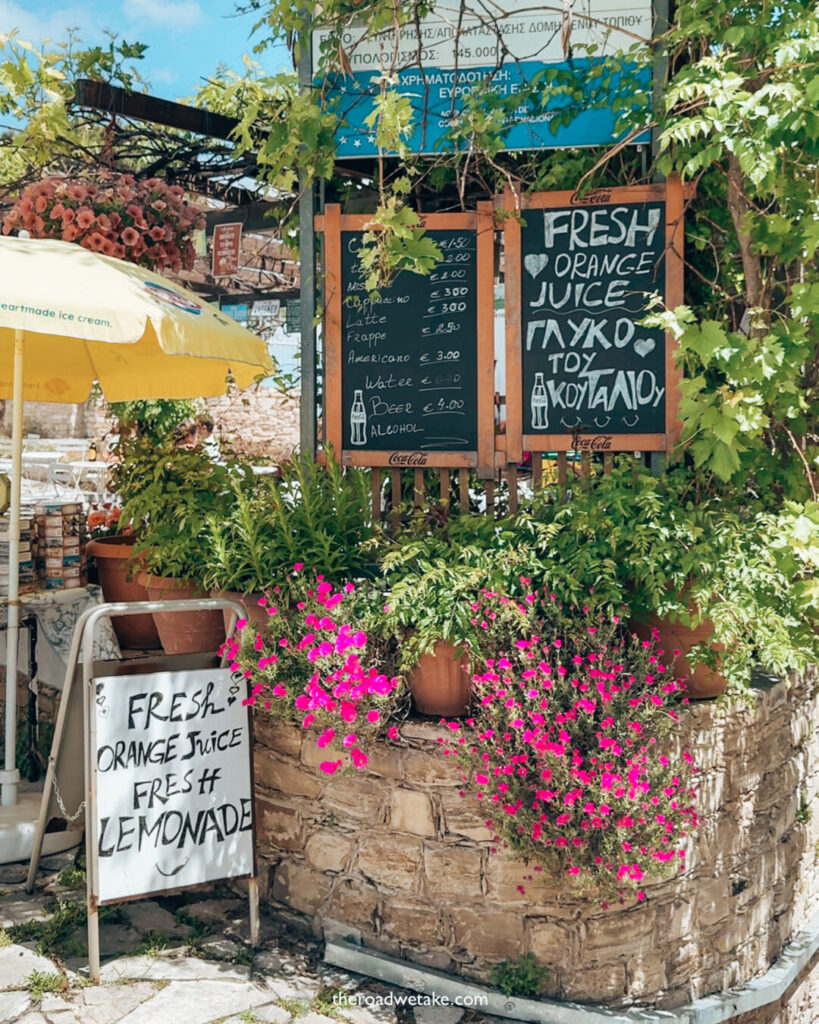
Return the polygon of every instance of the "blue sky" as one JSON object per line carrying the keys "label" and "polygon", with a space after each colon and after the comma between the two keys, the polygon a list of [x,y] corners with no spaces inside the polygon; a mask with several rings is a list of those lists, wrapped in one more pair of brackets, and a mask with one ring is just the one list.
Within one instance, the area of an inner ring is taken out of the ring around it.
{"label": "blue sky", "polygon": [[[169,99],[176,99],[191,95],[206,77],[213,74],[220,62],[236,70],[242,70],[241,58],[244,53],[251,54],[255,40],[249,37],[255,20],[253,15],[236,16],[234,0],[0,0],[0,33],[18,27],[20,38],[39,45],[44,38],[65,39],[67,26],[76,27],[84,43],[104,42],[103,30],[110,29],[129,42],[143,42],[149,46],[146,56],[138,65],[141,75],[148,80],[152,94]],[[267,72],[276,72],[290,65],[284,47],[275,47],[256,58]]]}

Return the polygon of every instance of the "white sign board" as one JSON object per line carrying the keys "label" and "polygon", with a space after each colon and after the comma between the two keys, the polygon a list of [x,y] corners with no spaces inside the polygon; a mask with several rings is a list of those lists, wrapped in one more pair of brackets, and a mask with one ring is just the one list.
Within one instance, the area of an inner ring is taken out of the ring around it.
{"label": "white sign board", "polygon": [[269,299],[265,300],[256,300],[252,302],[251,315],[256,316],[278,316],[281,304],[281,299]]}
{"label": "white sign board", "polygon": [[215,669],[97,678],[92,730],[95,847],[98,864],[98,898],[101,903],[228,878],[254,874],[253,807],[248,708],[242,704],[246,687],[233,680],[228,669]]}
{"label": "white sign board", "polygon": [[[581,73],[600,64],[604,57],[649,43],[652,35],[652,0],[555,0],[545,5],[526,0],[437,0],[428,16],[401,26],[397,39],[394,27],[372,35],[360,19],[353,19],[340,38],[352,73],[341,76],[331,89],[342,95],[345,124],[338,131],[338,156],[369,157],[377,153],[371,128],[363,120],[372,108],[371,96],[378,91],[378,76],[383,73],[397,73],[399,90],[411,98],[417,124],[408,144],[418,152],[435,152],[448,125],[457,118],[462,96],[486,82],[499,97],[514,97],[543,67],[560,67]],[[509,129],[507,149],[608,144],[613,138],[614,115],[609,110],[589,110],[552,132],[548,124],[559,111],[559,101],[551,112],[533,117],[524,105],[514,110],[519,122]],[[331,36],[326,29],[313,32],[314,75],[321,78],[322,45]],[[612,84],[612,97],[619,92],[616,83]],[[631,84],[622,87],[627,93],[635,87]],[[649,86],[644,75],[640,86]]]}

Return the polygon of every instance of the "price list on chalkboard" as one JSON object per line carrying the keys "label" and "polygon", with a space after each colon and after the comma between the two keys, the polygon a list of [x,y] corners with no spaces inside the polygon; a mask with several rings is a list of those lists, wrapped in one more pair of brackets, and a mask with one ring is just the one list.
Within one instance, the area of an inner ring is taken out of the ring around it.
{"label": "price list on chalkboard", "polygon": [[598,193],[589,205],[564,205],[525,210],[521,236],[520,301],[523,434],[563,435],[574,433],[601,435],[662,434],[666,431],[666,348],[663,330],[641,326],[650,293],[665,294],[666,207],[665,201],[630,203],[607,202],[607,195]]}
{"label": "price list on chalkboard", "polygon": [[358,258],[362,231],[341,231],[341,386],[342,447],[349,452],[418,452],[423,465],[423,453],[470,452],[478,448],[478,403],[477,242],[475,230],[428,230],[443,256],[431,274],[424,276],[404,271],[374,300],[369,300]]}

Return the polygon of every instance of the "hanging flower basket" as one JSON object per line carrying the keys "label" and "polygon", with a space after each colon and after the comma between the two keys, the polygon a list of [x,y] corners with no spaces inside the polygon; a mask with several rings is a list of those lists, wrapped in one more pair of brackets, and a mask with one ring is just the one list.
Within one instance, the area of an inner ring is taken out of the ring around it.
{"label": "hanging flower basket", "polygon": [[50,177],[26,187],[3,221],[3,234],[26,229],[34,238],[49,238],[78,243],[89,250],[128,261],[157,271],[191,269],[195,258],[191,235],[192,228],[202,223],[200,212],[185,201],[183,188],[155,178],[137,179],[131,175],[102,171],[92,180]]}

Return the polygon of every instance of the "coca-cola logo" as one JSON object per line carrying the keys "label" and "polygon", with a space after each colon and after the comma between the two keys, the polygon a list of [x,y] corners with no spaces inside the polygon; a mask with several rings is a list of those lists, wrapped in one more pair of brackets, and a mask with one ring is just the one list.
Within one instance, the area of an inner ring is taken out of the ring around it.
{"label": "coca-cola logo", "polygon": [[572,449],[576,451],[607,451],[611,449],[613,435],[605,435],[604,434],[591,436],[574,436],[572,444]]}
{"label": "coca-cola logo", "polygon": [[421,452],[394,452],[389,455],[388,464],[391,466],[427,466],[428,454]]}
{"label": "coca-cola logo", "polygon": [[589,206],[596,205],[607,205],[611,200],[611,190],[598,189],[580,196],[576,193],[573,194],[570,201],[571,205]]}

